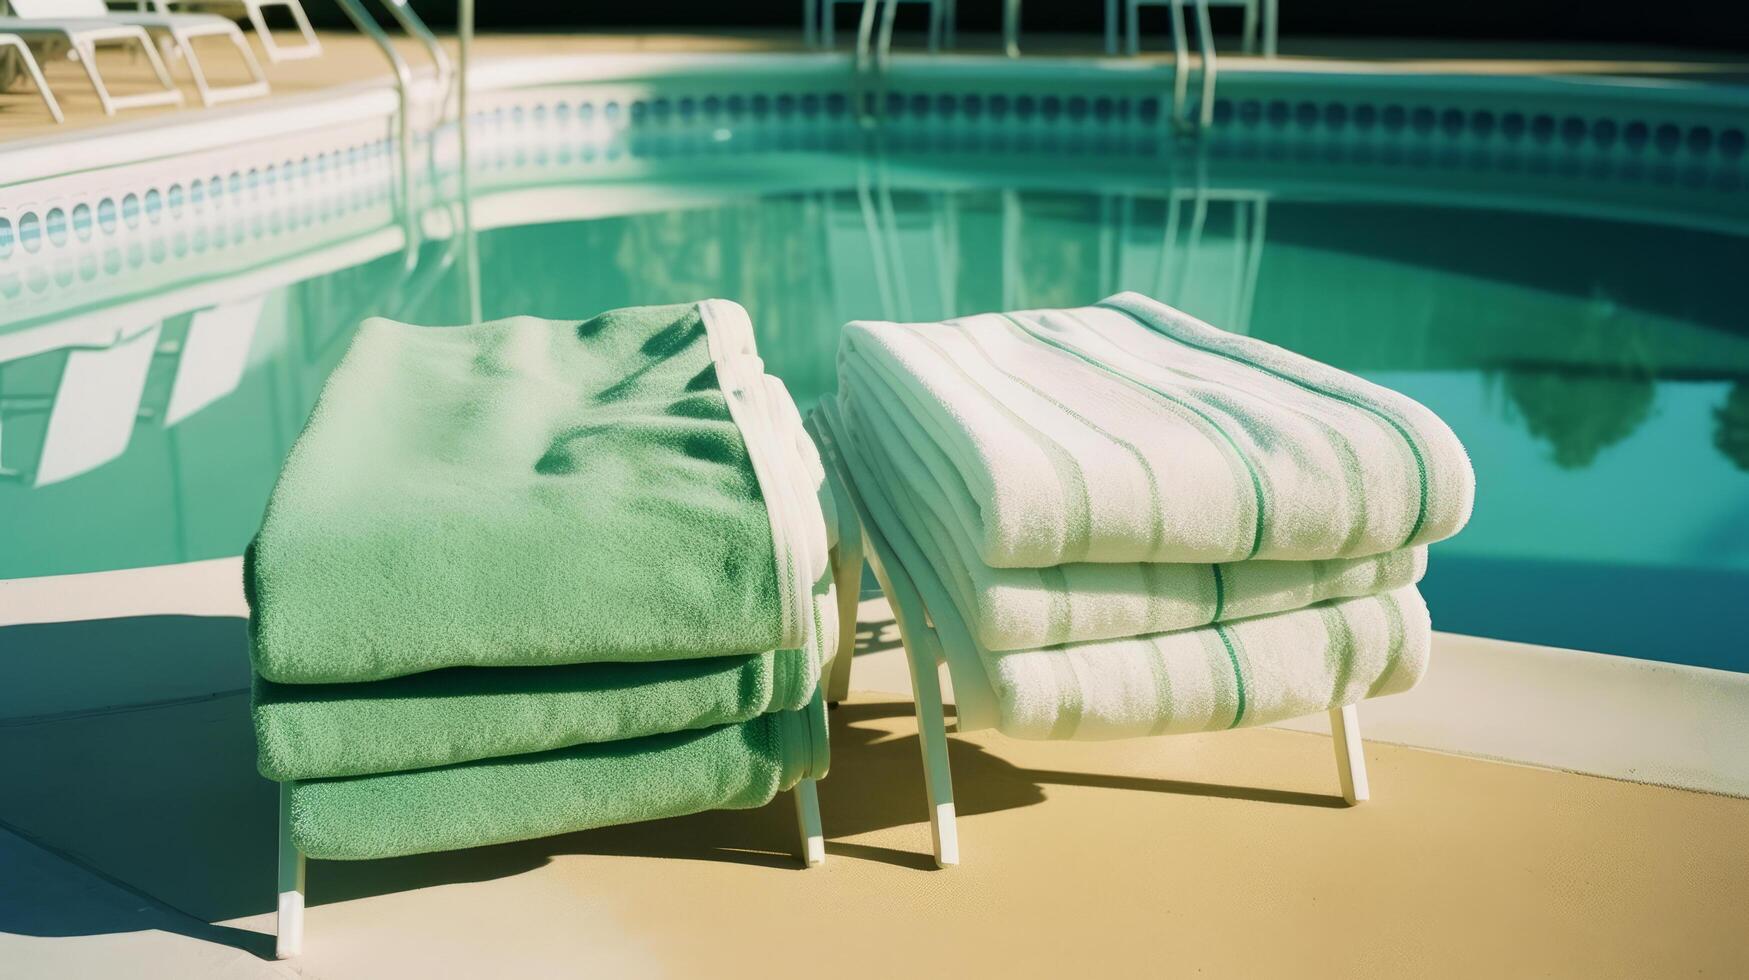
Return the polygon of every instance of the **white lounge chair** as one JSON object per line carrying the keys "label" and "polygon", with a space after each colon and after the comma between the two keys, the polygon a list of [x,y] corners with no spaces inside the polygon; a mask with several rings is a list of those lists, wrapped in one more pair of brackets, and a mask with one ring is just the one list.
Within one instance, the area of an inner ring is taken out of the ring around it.
{"label": "white lounge chair", "polygon": [[[322,52],[322,47],[299,0],[150,0],[153,10],[162,14],[172,13],[174,9],[202,11],[210,13],[222,10],[234,11],[240,8],[251,24],[269,61],[273,63],[319,57]],[[291,16],[301,37],[301,43],[289,46],[278,43],[270,31],[263,12],[267,7],[284,6]]]}
{"label": "white lounge chair", "polygon": [[[0,31],[66,44],[70,54],[83,63],[107,114],[118,108],[179,103],[181,98],[147,32],[155,31],[167,39],[169,48],[186,61],[204,106],[267,95],[270,88],[252,50],[236,24],[222,17],[203,14],[163,14],[110,11],[103,0],[9,0],[15,16],[0,18]],[[141,44],[165,91],[122,97],[110,97],[95,63],[95,47],[98,43],[130,40]],[[200,37],[224,37],[232,42],[250,75],[250,83],[211,87],[191,41]]]}
{"label": "white lounge chair", "polygon": [[[0,62],[9,56],[15,60],[15,65],[22,68],[30,77],[44,105],[57,123],[62,122],[64,118],[61,110],[48,86],[34,57],[24,39],[14,34],[0,33]],[[0,70],[0,90],[11,80],[12,71]]]}
{"label": "white lounge chair", "polygon": [[[48,57],[58,53],[63,46],[69,58],[82,64],[106,115],[113,115],[119,109],[180,104],[183,100],[183,94],[175,85],[150,36],[143,27],[102,19],[85,18],[40,20],[0,16],[0,30],[14,36],[39,39]],[[136,43],[162,86],[156,90],[121,96],[111,95],[96,65],[96,45],[129,42]]]}

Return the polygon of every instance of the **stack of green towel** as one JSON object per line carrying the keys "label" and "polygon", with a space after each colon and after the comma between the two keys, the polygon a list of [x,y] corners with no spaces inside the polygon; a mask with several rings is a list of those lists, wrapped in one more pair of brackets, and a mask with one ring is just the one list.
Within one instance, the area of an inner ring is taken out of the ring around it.
{"label": "stack of green towel", "polygon": [[612,311],[579,323],[521,317],[471,326],[430,328],[373,319],[362,326],[290,454],[244,565],[256,683],[253,710],[262,774],[289,785],[292,842],[309,857],[351,860],[459,848],[712,809],[759,806],[802,779],[823,776],[828,758],[818,680],[839,632],[828,554],[831,499],[819,460],[783,385],[763,372],[745,310],[726,301]]}
{"label": "stack of green towel", "polygon": [[923,596],[951,669],[961,725],[1034,738],[1110,738],[1261,724],[1407,690],[1426,669],[1432,627],[1416,586],[1426,567],[1426,545],[1457,532],[1469,518],[1475,488],[1467,455],[1446,424],[1411,399],[1260,341],[1224,332],[1143,296],[1127,292],[1088,308],[979,315],[935,324],[851,323],[840,347],[840,451],[875,525]]}

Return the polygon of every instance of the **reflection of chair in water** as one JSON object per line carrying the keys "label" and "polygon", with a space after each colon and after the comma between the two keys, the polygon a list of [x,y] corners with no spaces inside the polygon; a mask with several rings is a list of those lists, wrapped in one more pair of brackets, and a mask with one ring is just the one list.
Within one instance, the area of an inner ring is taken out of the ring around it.
{"label": "reflection of chair in water", "polygon": [[194,312],[178,351],[175,375],[163,420],[165,427],[173,426],[236,390],[243,378],[266,296],[255,297]]}
{"label": "reflection of chair in water", "polygon": [[121,456],[130,442],[161,327],[154,324],[108,346],[63,348],[14,365],[11,371],[26,372],[33,363],[50,366],[57,357],[64,360],[47,393],[20,396],[0,387],[0,474],[33,486],[46,486],[86,473]]}
{"label": "reflection of chair in water", "polygon": [[958,313],[958,209],[952,193],[922,191],[906,195],[906,202],[917,201],[917,207],[900,207],[884,174],[872,176],[864,168],[854,195],[828,194],[825,198],[826,243],[833,276],[838,320],[880,318],[904,321],[941,319]]}
{"label": "reflection of chair in water", "polygon": [[[1103,277],[1107,294],[1129,289],[1145,292],[1229,331],[1248,334],[1266,233],[1267,195],[1256,191],[1214,191],[1197,188],[1176,190],[1167,197],[1161,230],[1157,233],[1136,218],[1138,196],[1129,193],[1106,199],[1102,206],[1102,261],[1107,264]],[[1230,233],[1225,239],[1208,236],[1211,212],[1218,215],[1230,216]]]}

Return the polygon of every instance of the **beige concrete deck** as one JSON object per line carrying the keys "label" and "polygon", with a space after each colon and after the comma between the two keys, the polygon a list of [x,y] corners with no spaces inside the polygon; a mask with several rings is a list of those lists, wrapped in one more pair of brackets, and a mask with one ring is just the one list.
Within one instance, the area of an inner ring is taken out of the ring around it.
{"label": "beige concrete deck", "polygon": [[[1272,729],[1113,743],[1025,743],[986,733],[951,738],[964,864],[948,871],[931,867],[915,724],[908,701],[889,693],[864,693],[833,713],[833,772],[819,790],[829,844],[826,866],[803,871],[793,857],[794,815],[787,797],[759,810],[717,813],[476,850],[366,863],[311,862],[306,955],[288,964],[272,963],[273,788],[254,773],[246,697],[237,695],[0,727],[0,976],[605,977],[919,976],[1646,977],[1749,974],[1749,801],[1372,744],[1367,752],[1375,799],[1352,810],[1340,803],[1328,738]],[[864,623],[858,686],[888,686],[903,673],[890,624]]]}
{"label": "beige concrete deck", "polygon": [[[1372,69],[1422,73],[1602,75],[1724,82],[1749,82],[1749,65],[1700,53],[1658,48],[1527,45],[1284,38],[1278,68],[1337,71],[1352,70],[1356,61],[1367,61]],[[480,36],[476,51],[479,58],[568,53],[802,51],[799,29],[793,32],[685,31],[498,34]],[[183,107],[127,110],[105,118],[79,64],[58,59],[42,66],[68,120],[56,126],[23,79],[0,95],[0,142],[100,125],[110,122],[203,111],[185,70],[172,67],[186,96]],[[369,79],[386,79],[391,75],[385,59],[369,41],[353,33],[324,32],[322,58],[265,66],[276,99]],[[119,49],[100,52],[102,71],[117,95],[156,87],[146,62]],[[1098,37],[1030,35],[1023,37],[1027,54],[1101,55]],[[203,62],[214,85],[242,81],[246,77],[234,54],[223,41],[202,41]],[[1001,57],[996,36],[963,34],[958,52]],[[416,69],[429,64],[421,48],[403,37],[396,46]],[[1258,60],[1233,55],[1222,58],[1225,68],[1243,67]],[[851,42],[852,32],[840,32],[840,47]],[[1143,56],[1155,60],[1170,58],[1157,50]]]}

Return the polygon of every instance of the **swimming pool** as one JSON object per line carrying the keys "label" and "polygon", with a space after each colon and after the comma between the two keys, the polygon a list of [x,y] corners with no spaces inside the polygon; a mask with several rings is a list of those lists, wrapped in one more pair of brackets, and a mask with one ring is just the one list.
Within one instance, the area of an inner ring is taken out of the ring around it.
{"label": "swimming pool", "polygon": [[430,205],[406,209],[383,127],[364,124],[348,148],[236,168],[163,165],[150,187],[80,205],[0,212],[0,579],[146,566],[238,555],[255,528],[281,459],[358,321],[371,314],[437,324],[522,313],[576,319],[613,306],[726,296],[751,310],[763,356],[805,407],[832,393],[838,326],[852,318],[928,319],[993,309],[1084,304],[1124,288],[1150,293],[1224,327],[1279,343],[1408,393],[1446,418],[1472,452],[1481,489],[1472,525],[1437,550],[1425,587],[1438,629],[1749,672],[1749,426],[1749,327],[1741,317],[1740,274],[1749,264],[1741,131],[1727,126],[1567,123],[1576,115],[1387,105],[1370,112],[1327,91],[1310,100],[1246,98],[1242,87],[1216,107],[1223,133],[1192,143],[1158,135],[1145,95],[1034,97],[1020,126],[1021,100],[967,87],[950,98],[890,91],[875,103],[888,117],[871,131],[832,88],[730,104],[730,96],[535,98],[484,109],[468,205],[441,169],[418,176]]}

